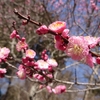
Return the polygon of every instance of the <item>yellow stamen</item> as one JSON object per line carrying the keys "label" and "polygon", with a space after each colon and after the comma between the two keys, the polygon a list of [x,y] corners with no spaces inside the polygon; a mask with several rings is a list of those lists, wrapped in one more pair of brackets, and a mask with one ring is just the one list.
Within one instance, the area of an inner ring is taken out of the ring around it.
{"label": "yellow stamen", "polygon": [[83,50],[79,45],[75,44],[73,50],[74,54],[76,55],[80,55],[81,54]]}

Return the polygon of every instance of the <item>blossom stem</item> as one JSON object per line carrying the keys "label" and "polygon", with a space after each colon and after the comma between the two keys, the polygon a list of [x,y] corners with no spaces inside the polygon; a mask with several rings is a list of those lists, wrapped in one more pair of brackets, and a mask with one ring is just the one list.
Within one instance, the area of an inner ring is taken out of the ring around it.
{"label": "blossom stem", "polygon": [[38,26],[41,26],[42,24],[32,20],[33,19],[29,19],[29,17],[26,17],[21,14],[16,10],[18,9],[15,9],[14,12],[18,17],[18,18],[26,20]]}
{"label": "blossom stem", "polygon": [[100,57],[100,54],[90,51],[88,52],[91,53],[93,57]]}
{"label": "blossom stem", "polygon": [[[26,20],[31,23],[36,25],[37,26],[42,26],[42,24],[31,19],[32,18],[26,17],[17,11],[17,9],[15,9],[14,12],[18,17],[18,18]],[[57,33],[51,30],[48,30],[49,33],[53,35],[57,35]],[[61,36],[65,43],[68,44],[68,40],[64,38]]]}

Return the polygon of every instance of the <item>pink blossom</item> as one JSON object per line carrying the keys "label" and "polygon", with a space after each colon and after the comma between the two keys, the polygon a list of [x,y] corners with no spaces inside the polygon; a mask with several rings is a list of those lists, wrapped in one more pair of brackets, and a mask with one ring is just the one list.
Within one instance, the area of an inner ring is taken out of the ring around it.
{"label": "pink blossom", "polygon": [[26,77],[26,75],[25,70],[21,70],[17,72],[17,76],[21,79],[25,79]]}
{"label": "pink blossom", "polygon": [[48,33],[48,29],[46,25],[43,25],[39,27],[36,31],[38,35],[48,34],[46,33]]}
{"label": "pink blossom", "polygon": [[10,34],[10,38],[12,39],[15,38],[17,34],[16,30],[12,30],[14,31]]}
{"label": "pink blossom", "polygon": [[98,37],[99,38],[89,36],[85,36],[84,39],[88,44],[89,48],[93,48],[100,42],[100,38]]}
{"label": "pink blossom", "polygon": [[45,85],[39,85],[39,89],[41,89],[45,87]]}
{"label": "pink blossom", "polygon": [[4,62],[9,55],[10,51],[8,48],[4,47],[2,48],[0,48],[0,63],[3,59]]}
{"label": "pink blossom", "polygon": [[41,54],[41,58],[46,61],[48,59],[48,55],[46,54],[47,50],[43,50]]}
{"label": "pink blossom", "polygon": [[96,63],[99,64],[100,64],[100,57],[97,57],[96,59]]}
{"label": "pink blossom", "polygon": [[22,61],[24,64],[28,62],[27,61],[30,59],[26,57],[24,57],[23,56]]}
{"label": "pink blossom", "polygon": [[66,54],[72,58],[72,59],[84,62],[85,63],[91,67],[92,68],[94,64],[94,59],[90,53],[89,52],[89,45],[91,49],[93,47],[98,43],[99,39],[95,40],[95,39],[91,37],[90,36],[88,40],[86,40],[86,37],[81,36],[76,36],[78,37],[74,36],[73,36],[71,37],[70,37],[68,41],[69,41],[69,42],[66,49]]}
{"label": "pink blossom", "polygon": [[65,45],[62,44],[57,41],[55,44],[55,48],[59,50],[64,51],[66,49]]}
{"label": "pink blossom", "polygon": [[64,51],[66,48],[62,39],[61,36],[57,35],[55,37],[55,49],[56,47],[59,51],[60,50]]}
{"label": "pink blossom", "polygon": [[91,67],[92,69],[94,65],[94,58],[90,55],[92,54],[88,54],[86,57],[86,59],[85,63]]}
{"label": "pink blossom", "polygon": [[41,59],[42,60],[39,60],[36,62],[38,69],[44,70],[48,69],[49,65],[47,62]]}
{"label": "pink blossom", "polygon": [[52,93],[52,88],[49,86],[46,87],[46,88],[49,93]]}
{"label": "pink blossom", "polygon": [[25,68],[24,65],[20,64],[18,68],[18,70],[23,70]]}
{"label": "pink blossom", "polygon": [[26,50],[26,57],[33,59],[36,55],[36,52],[34,50],[30,49]]}
{"label": "pink blossom", "polygon": [[25,79],[26,77],[26,72],[23,65],[20,65],[16,74],[17,74],[17,76],[21,79]]}
{"label": "pink blossom", "polygon": [[24,41],[19,41],[16,45],[17,52],[18,51],[20,51],[24,49],[25,50],[28,48],[28,44]]}
{"label": "pink blossom", "polygon": [[91,2],[91,7],[96,10],[98,10],[98,9],[97,5],[93,2]]}
{"label": "pink blossom", "polygon": [[69,38],[69,29],[64,29],[64,30],[61,35],[63,38]]}
{"label": "pink blossom", "polygon": [[61,34],[66,27],[66,23],[62,21],[55,21],[57,22],[53,22],[53,23],[49,25],[49,29],[53,31],[59,33],[57,34]]}
{"label": "pink blossom", "polygon": [[45,82],[45,79],[42,75],[38,74],[34,74],[33,77],[39,81],[43,82],[44,80]]}
{"label": "pink blossom", "polygon": [[47,77],[52,79],[53,77],[53,75],[51,74],[47,74]]}
{"label": "pink blossom", "polygon": [[54,71],[52,66],[49,66],[48,69],[49,72],[53,73]]}
{"label": "pink blossom", "polygon": [[4,68],[0,68],[0,78],[3,78],[6,72],[6,69]]}
{"label": "pink blossom", "polygon": [[79,60],[79,61],[83,59],[89,54],[89,50],[88,45],[86,41],[84,41],[84,38],[79,36],[74,36],[70,37],[68,41],[69,41],[69,42],[66,49],[66,54],[71,57],[71,58],[75,60]]}
{"label": "pink blossom", "polygon": [[65,92],[66,90],[66,86],[64,85],[59,85],[52,89],[52,91],[56,94],[60,94]]}
{"label": "pink blossom", "polygon": [[50,57],[47,61],[47,63],[50,65],[48,66],[52,66],[54,68],[58,66],[58,64],[55,59],[50,59]]}

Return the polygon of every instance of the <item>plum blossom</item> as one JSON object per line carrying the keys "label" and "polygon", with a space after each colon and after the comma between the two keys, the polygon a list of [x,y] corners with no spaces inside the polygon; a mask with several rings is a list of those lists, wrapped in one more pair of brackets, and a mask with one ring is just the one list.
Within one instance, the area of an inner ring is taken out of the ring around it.
{"label": "plum blossom", "polygon": [[64,93],[66,90],[66,86],[64,85],[60,85],[56,86],[56,87],[52,89],[53,93],[58,94]]}
{"label": "plum blossom", "polygon": [[92,68],[94,67],[94,63],[96,63],[95,58],[91,56],[93,55],[89,54],[81,60],[82,62],[87,64],[88,65]]}
{"label": "plum blossom", "polygon": [[26,77],[26,72],[23,65],[19,65],[17,73],[16,73],[19,78],[21,79],[25,79]]}
{"label": "plum blossom", "polygon": [[50,57],[47,61],[47,64],[48,62],[49,66],[53,66],[51,67],[55,68],[59,65],[58,64],[55,59],[50,59]]}
{"label": "plum blossom", "polygon": [[91,4],[92,9],[98,10],[98,8],[96,4],[92,1]]}
{"label": "plum blossom", "polygon": [[64,29],[61,35],[63,38],[69,38],[69,29]]}
{"label": "plum blossom", "polygon": [[6,69],[4,68],[0,68],[0,78],[3,78],[6,72]]}
{"label": "plum blossom", "polygon": [[85,36],[84,37],[85,40],[88,44],[89,48],[94,48],[100,41],[100,37],[96,38],[97,37]]}
{"label": "plum blossom", "polygon": [[66,90],[66,86],[64,85],[60,85],[56,86],[55,88],[53,88],[50,86],[46,86],[47,91],[50,93],[54,92],[52,93],[56,94],[60,94],[65,92]]}
{"label": "plum blossom", "polygon": [[51,79],[53,78],[53,75],[51,74],[47,74],[47,77]]}
{"label": "plum blossom", "polygon": [[97,57],[96,59],[96,63],[99,64],[100,64],[100,57]]}
{"label": "plum blossom", "polygon": [[60,50],[64,51],[66,48],[66,46],[65,46],[63,41],[61,37],[62,36],[56,35],[55,38],[55,49],[56,47],[59,51]]}
{"label": "plum blossom", "polygon": [[37,34],[40,35],[47,34],[48,33],[48,29],[46,25],[43,25],[39,27],[36,31]]}
{"label": "plum blossom", "polygon": [[68,41],[69,41],[69,42],[66,49],[66,54],[72,58],[72,59],[76,60],[81,61],[87,64],[91,67],[93,67],[93,61],[94,61],[92,56],[91,55],[90,53],[89,55],[89,49],[90,51],[89,46],[89,42],[88,42],[83,38],[85,37],[79,36],[74,36],[70,37]]}
{"label": "plum blossom", "polygon": [[48,55],[46,54],[47,50],[43,50],[41,54],[41,58],[46,61],[48,59]]}
{"label": "plum blossom", "polygon": [[34,50],[30,49],[26,50],[26,57],[33,59],[36,55],[36,52]]}
{"label": "plum blossom", "polygon": [[49,93],[52,93],[52,88],[49,86],[46,87],[46,88]]}
{"label": "plum blossom", "polygon": [[38,74],[34,74],[33,77],[39,81],[43,82],[44,80],[45,82],[45,79],[42,75]]}
{"label": "plum blossom", "polygon": [[48,69],[49,65],[47,62],[41,59],[36,62],[38,70],[39,69],[44,70]]}
{"label": "plum blossom", "polygon": [[4,47],[2,48],[0,48],[0,60],[2,61],[3,60],[7,60],[5,59],[9,56],[10,50],[8,48]]}
{"label": "plum blossom", "polygon": [[66,27],[66,23],[62,21],[57,21],[55,22],[54,22],[48,26],[49,30],[51,30],[57,33],[57,34],[61,34]]}
{"label": "plum blossom", "polygon": [[27,45],[26,41],[19,41],[16,45],[17,52],[18,51],[20,51],[24,49],[25,51],[28,47],[28,43]]}
{"label": "plum blossom", "polygon": [[84,38],[79,36],[74,36],[70,37],[68,41],[70,42],[68,44],[66,50],[67,55],[71,57],[71,58],[76,60],[80,60],[87,56],[89,54],[89,50],[88,45],[86,41],[84,41]]}
{"label": "plum blossom", "polygon": [[16,37],[17,33],[16,29],[15,31],[14,29],[13,31],[10,35],[11,40],[12,39]]}

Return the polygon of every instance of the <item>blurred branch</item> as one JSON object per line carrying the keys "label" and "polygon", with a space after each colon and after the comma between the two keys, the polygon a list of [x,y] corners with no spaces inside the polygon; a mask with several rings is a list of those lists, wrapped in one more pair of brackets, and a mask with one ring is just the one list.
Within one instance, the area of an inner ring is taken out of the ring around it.
{"label": "blurred branch", "polygon": [[15,9],[14,12],[18,17],[18,18],[23,19],[29,21],[29,22],[34,24],[38,26],[41,26],[41,23],[39,23],[35,21],[34,21],[28,17],[26,17],[21,14],[16,10],[18,9]]}

